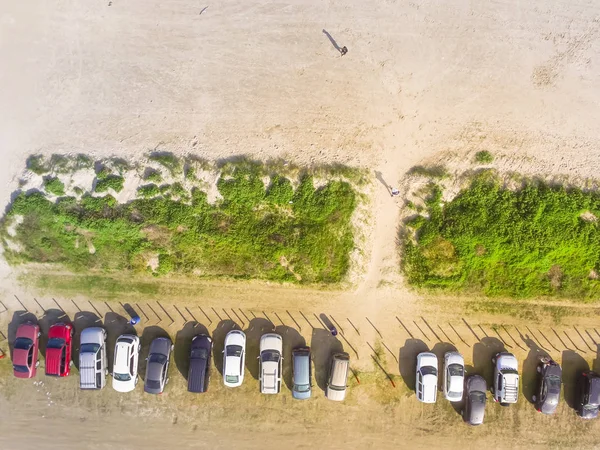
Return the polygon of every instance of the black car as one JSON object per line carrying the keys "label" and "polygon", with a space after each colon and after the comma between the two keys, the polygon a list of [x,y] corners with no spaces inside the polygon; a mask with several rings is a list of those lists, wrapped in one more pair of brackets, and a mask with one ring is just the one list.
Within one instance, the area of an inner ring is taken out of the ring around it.
{"label": "black car", "polygon": [[537,411],[547,414],[554,414],[560,399],[560,395],[562,379],[562,370],[559,364],[549,358],[546,357],[541,359],[537,367],[537,371],[539,375],[538,386],[536,394],[531,396]]}
{"label": "black car", "polygon": [[578,414],[585,419],[592,419],[597,417],[598,415],[600,404],[600,375],[591,371],[586,371],[581,374],[579,381],[579,403]]}
{"label": "black car", "polygon": [[483,423],[485,411],[487,385],[485,379],[478,375],[472,375],[467,378],[465,396],[465,406],[463,412],[463,417],[466,422],[471,425],[479,425]]}
{"label": "black car", "polygon": [[188,374],[188,392],[203,393],[207,391],[209,382],[212,341],[209,336],[203,334],[201,335],[197,335],[192,339],[190,357],[190,362]]}

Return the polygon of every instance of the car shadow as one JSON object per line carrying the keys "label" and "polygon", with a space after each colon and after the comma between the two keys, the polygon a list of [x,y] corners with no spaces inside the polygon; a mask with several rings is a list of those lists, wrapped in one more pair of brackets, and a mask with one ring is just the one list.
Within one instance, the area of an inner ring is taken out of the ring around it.
{"label": "car shadow", "polygon": [[473,346],[473,368],[474,372],[471,374],[477,374],[481,376],[485,379],[487,385],[490,390],[493,386],[494,366],[492,360],[496,355],[498,353],[506,351],[504,344],[499,339],[491,337],[485,337]]}
{"label": "car shadow", "polygon": [[160,337],[163,337],[171,339],[170,335],[162,328],[157,326],[152,326],[144,328],[141,338],[141,350],[139,358],[139,362],[138,371],[141,380],[145,380],[146,371],[147,363],[146,359],[148,358],[150,345],[153,340]]}
{"label": "car shadow", "polygon": [[273,332],[275,331],[275,327],[273,323],[266,319],[258,317],[251,320],[246,330],[244,331],[246,335],[246,358],[245,363],[248,370],[254,379],[258,379],[259,371],[258,362],[260,343],[260,339],[263,334]]}
{"label": "car shadow", "polygon": [[175,341],[174,356],[175,363],[178,370],[187,382],[188,377],[190,361],[191,343],[194,336],[203,334],[205,335],[209,335],[207,328],[203,325],[196,322],[187,322],[183,328],[176,335]]}
{"label": "car shadow", "polygon": [[539,381],[539,376],[537,372],[537,368],[542,357],[550,357],[550,355],[544,350],[532,339],[526,334],[522,339],[529,349],[529,352],[523,364],[521,372],[521,382],[523,395],[529,403],[534,403],[532,396],[536,394]]}
{"label": "car shadow", "polygon": [[[8,326],[7,336],[9,348],[10,356],[11,360],[13,359],[14,343],[16,338],[16,334],[19,327],[22,324],[29,322],[36,324],[38,324],[38,320],[36,316],[30,312],[21,310],[14,312],[11,320]],[[40,344],[43,337],[43,333],[40,337],[39,344]]]}
{"label": "car shadow", "polygon": [[40,338],[39,347],[40,352],[45,356],[46,354],[46,348],[48,340],[48,335],[49,329],[53,324],[59,323],[72,324],[71,320],[67,314],[63,311],[59,309],[49,309],[45,311],[45,313],[39,320],[40,330],[42,334]]}
{"label": "car shadow", "polygon": [[399,351],[399,369],[404,382],[408,387],[411,390],[416,392],[416,369],[417,357],[419,353],[430,351],[426,343],[419,339],[407,339]]}
{"label": "car shadow", "polygon": [[[79,354],[81,342],[81,333],[83,329],[91,327],[102,327],[102,321],[95,313],[87,312],[77,312],[74,317],[73,324],[74,328],[73,343],[72,356],[75,367],[79,370]],[[109,353],[107,350],[107,358]]]}
{"label": "car shadow", "polygon": [[577,409],[578,404],[577,393],[577,382],[582,372],[589,370],[589,365],[585,359],[577,353],[571,350],[565,350],[562,354],[562,370],[563,392],[565,401],[570,408]]}
{"label": "car shadow", "polygon": [[320,328],[314,328],[311,337],[311,355],[313,360],[315,372],[315,379],[317,386],[325,392],[326,390],[328,373],[332,354],[345,351],[344,350],[343,344],[327,330]]}
{"label": "car shadow", "polygon": [[223,370],[223,361],[224,341],[227,334],[231,331],[235,329],[239,330],[240,328],[236,323],[231,320],[221,320],[213,332],[213,353],[214,363],[217,370],[222,376]]}
{"label": "car shadow", "polygon": [[[114,364],[114,351],[118,337],[124,334],[137,335],[135,328],[130,324],[128,319],[114,312],[106,312],[104,322],[104,327],[107,332],[107,341],[106,339],[108,367],[111,372]],[[141,365],[141,354],[140,357],[140,363]]]}
{"label": "car shadow", "polygon": [[282,378],[287,387],[292,391],[293,385],[293,370],[292,349],[299,347],[305,347],[306,343],[305,339],[295,328],[283,325],[276,327],[276,332],[283,337],[283,369]]}

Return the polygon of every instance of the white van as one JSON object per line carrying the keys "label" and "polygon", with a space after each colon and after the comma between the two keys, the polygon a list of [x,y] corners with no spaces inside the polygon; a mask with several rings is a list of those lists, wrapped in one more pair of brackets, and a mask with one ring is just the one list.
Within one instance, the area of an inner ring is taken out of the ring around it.
{"label": "white van", "polygon": [[81,334],[79,356],[80,389],[102,389],[106,383],[106,376],[108,373],[106,349],[106,331],[99,327],[91,327],[83,330]]}

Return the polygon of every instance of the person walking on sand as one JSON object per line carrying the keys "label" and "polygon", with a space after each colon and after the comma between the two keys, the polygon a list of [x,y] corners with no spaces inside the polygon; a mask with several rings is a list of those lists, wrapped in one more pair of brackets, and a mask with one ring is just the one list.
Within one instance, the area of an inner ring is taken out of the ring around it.
{"label": "person walking on sand", "polygon": [[400,195],[400,191],[396,188],[390,186],[391,190],[391,196],[394,197],[398,196]]}
{"label": "person walking on sand", "polygon": [[341,56],[344,56],[348,51],[347,47],[345,46],[343,46],[340,50]]}

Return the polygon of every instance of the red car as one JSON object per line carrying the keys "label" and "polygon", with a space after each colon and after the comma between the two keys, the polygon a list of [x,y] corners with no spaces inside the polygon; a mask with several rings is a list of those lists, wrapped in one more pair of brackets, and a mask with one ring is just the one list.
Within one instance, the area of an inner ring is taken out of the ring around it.
{"label": "red car", "polygon": [[39,351],[39,342],[40,330],[38,325],[31,322],[27,322],[20,325],[17,329],[13,352],[13,366],[15,378],[30,378],[35,377],[39,361],[38,357]]}
{"label": "red car", "polygon": [[48,335],[48,342],[46,348],[46,365],[45,372],[47,376],[53,376],[66,377],[70,373],[72,345],[73,328],[71,324],[57,323],[50,327]]}

